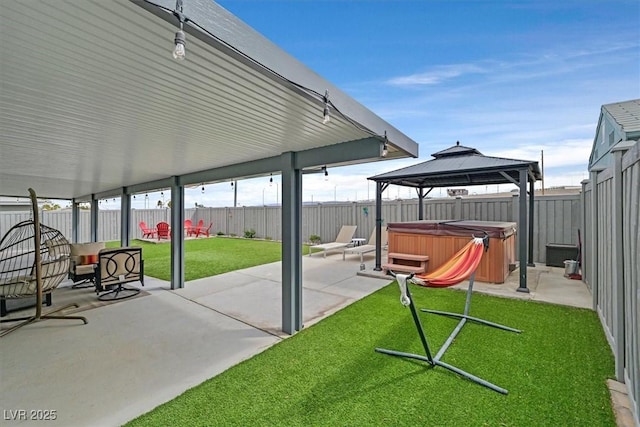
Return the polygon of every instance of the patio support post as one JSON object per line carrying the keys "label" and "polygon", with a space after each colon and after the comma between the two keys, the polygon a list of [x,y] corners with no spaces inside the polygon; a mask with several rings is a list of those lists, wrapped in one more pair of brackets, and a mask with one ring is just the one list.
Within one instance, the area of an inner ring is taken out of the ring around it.
{"label": "patio support post", "polygon": [[90,226],[91,242],[98,242],[98,230],[99,206],[98,199],[95,198],[95,195],[92,195],[91,200],[91,211]]}
{"label": "patio support post", "polygon": [[293,334],[303,328],[302,298],[302,207],[302,170],[295,168],[296,160],[296,154],[291,152],[281,154],[282,164],[282,268],[282,331],[288,334]]}
{"label": "patio support post", "polygon": [[528,266],[535,267],[535,264],[533,260],[533,249],[534,231],[533,227],[534,223],[534,186],[535,180],[529,180],[529,207],[528,230]]}
{"label": "patio support post", "polygon": [[126,193],[126,189],[124,187],[121,196],[121,208],[120,212],[121,216],[121,246],[126,247],[130,245],[131,237],[131,196]]}
{"label": "patio support post", "polygon": [[384,190],[383,183],[379,181],[376,181],[376,249],[375,264],[374,271],[382,271],[381,264],[381,256],[382,220],[382,194]]}
{"label": "patio support post", "polygon": [[170,241],[171,249],[171,289],[175,289],[184,288],[184,186],[180,184],[177,177],[174,177],[174,181],[171,187],[171,215],[170,219],[171,229],[171,237]]}
{"label": "patio support post", "polygon": [[527,287],[527,239],[528,235],[527,214],[527,197],[526,197],[528,173],[527,169],[519,169],[519,210],[518,233],[519,263],[519,288],[516,288],[518,292],[530,293]]}
{"label": "patio support post", "polygon": [[79,203],[74,199],[72,199],[71,209],[72,213],[72,222],[71,227],[72,239],[72,243],[79,243]]}

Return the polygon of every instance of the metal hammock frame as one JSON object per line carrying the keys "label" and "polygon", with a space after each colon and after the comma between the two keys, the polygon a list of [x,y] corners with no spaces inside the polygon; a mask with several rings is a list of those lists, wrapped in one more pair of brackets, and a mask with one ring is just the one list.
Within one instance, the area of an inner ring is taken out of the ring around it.
{"label": "metal hammock frame", "polygon": [[[35,315],[0,320],[1,323],[10,322],[20,322],[0,332],[0,338],[24,326],[37,321],[48,319],[57,319],[82,320],[85,324],[89,323],[85,317],[55,314],[72,307],[78,308],[78,304],[70,304],[43,314],[42,310],[43,294],[56,288],[66,277],[68,273],[70,248],[67,239],[57,230],[40,224],[37,202],[37,197],[34,190],[29,187],[29,191],[32,207],[33,221],[24,221],[12,227],[0,241],[0,286],[13,290],[2,297],[7,299],[29,297],[36,297]],[[18,230],[31,229],[33,236],[25,235]],[[42,252],[47,252],[51,258],[42,262]],[[43,245],[42,239],[43,231],[46,239]],[[32,251],[34,260],[29,259]],[[33,247],[29,241],[33,238]]]}
{"label": "metal hammock frame", "polygon": [[[432,366],[440,366],[501,394],[509,394],[507,390],[461,369],[440,360],[468,320],[479,324],[521,334],[520,330],[481,319],[469,316],[475,273],[475,267],[469,277],[469,286],[467,290],[465,306],[463,314],[426,309],[420,311],[460,319],[457,325],[435,356],[433,355],[408,286],[408,282],[414,278],[414,274],[407,275],[390,273],[396,278],[401,291],[401,303],[410,308],[413,320],[426,355],[421,355],[380,348],[375,348],[376,352],[393,356],[408,358],[427,362]],[[460,265],[451,265],[455,269],[459,269]],[[467,279],[460,276],[458,282]],[[460,257],[460,263],[465,262],[464,258]],[[488,244],[484,238],[482,243]],[[478,256],[481,257],[483,252],[481,251]],[[446,286],[450,286],[456,283],[451,283]],[[461,251],[453,257],[460,255]],[[466,262],[470,262],[467,257]]]}

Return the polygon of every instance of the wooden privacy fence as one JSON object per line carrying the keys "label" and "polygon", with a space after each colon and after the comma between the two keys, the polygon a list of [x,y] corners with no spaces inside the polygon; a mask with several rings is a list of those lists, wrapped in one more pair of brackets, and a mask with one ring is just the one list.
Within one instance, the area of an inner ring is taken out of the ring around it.
{"label": "wooden privacy fence", "polygon": [[[579,194],[571,195],[537,196],[535,200],[533,259],[540,263],[546,263],[546,246],[553,243],[577,245],[577,232],[582,223],[581,199]],[[375,202],[346,202],[305,204],[302,211],[302,239],[308,242],[311,235],[318,235],[323,242],[334,241],[342,225],[357,225],[356,237],[368,238],[375,227]],[[245,231],[254,230],[257,237],[281,240],[281,210],[279,206],[251,206],[253,207],[191,208],[185,210],[185,218],[190,219],[195,223],[202,218],[206,225],[213,223],[212,234],[219,232],[229,235],[244,236]],[[426,199],[424,207],[425,220],[473,220],[517,222],[519,206],[517,194],[510,196],[453,198],[449,199]],[[383,223],[413,221],[418,219],[417,199],[383,201],[382,213]],[[120,240],[120,210],[100,210],[98,220],[98,241]],[[137,209],[132,211],[132,238],[140,238],[142,234],[138,226],[141,220],[151,227],[161,221],[170,222],[170,209]],[[71,237],[71,212],[66,210],[41,212],[42,222],[61,231],[67,238]],[[0,232],[7,230],[15,223],[28,218],[29,213],[0,212]],[[79,242],[90,241],[90,211],[80,210]]]}
{"label": "wooden privacy fence", "polygon": [[583,183],[583,204],[585,237],[583,259],[583,276],[592,293],[594,308],[599,316],[615,358],[616,379],[627,384],[635,413],[636,423],[640,424],[640,318],[639,313],[640,299],[640,142],[622,144],[613,149],[613,165],[605,170],[592,171],[589,180]]}

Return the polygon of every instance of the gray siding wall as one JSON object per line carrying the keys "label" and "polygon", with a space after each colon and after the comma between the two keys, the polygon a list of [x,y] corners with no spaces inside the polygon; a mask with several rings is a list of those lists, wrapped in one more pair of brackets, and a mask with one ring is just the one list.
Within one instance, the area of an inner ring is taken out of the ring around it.
{"label": "gray siding wall", "polygon": [[638,313],[640,303],[640,144],[636,142],[628,151],[617,153],[621,158],[619,167],[612,166],[603,171],[592,174],[592,179],[583,183],[586,236],[585,244],[583,276],[594,296],[594,308],[598,313],[616,360],[616,376],[618,381],[625,382],[630,393],[636,423],[640,423],[640,317]]}

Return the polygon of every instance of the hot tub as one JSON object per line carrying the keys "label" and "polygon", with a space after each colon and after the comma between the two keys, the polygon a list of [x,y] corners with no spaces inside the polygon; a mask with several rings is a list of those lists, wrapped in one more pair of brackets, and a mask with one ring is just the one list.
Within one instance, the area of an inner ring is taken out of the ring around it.
{"label": "hot tub", "polygon": [[466,221],[438,221],[428,220],[388,224],[388,252],[429,256],[427,268],[427,274],[442,265],[471,240],[473,236],[482,237],[485,231],[489,237],[489,249],[484,255],[476,271],[475,279],[478,281],[503,284],[515,264],[515,246],[516,222]]}

